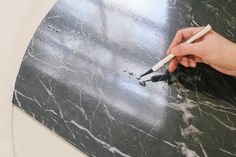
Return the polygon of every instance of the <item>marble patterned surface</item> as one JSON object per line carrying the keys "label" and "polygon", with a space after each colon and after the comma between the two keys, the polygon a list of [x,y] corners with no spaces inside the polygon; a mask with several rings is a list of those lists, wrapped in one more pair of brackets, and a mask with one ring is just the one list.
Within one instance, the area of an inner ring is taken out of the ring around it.
{"label": "marble patterned surface", "polygon": [[[200,156],[207,157],[236,156],[236,104],[235,100],[236,88],[236,79],[222,74],[205,65],[198,65],[197,69],[189,69],[179,66],[176,72],[171,75],[170,83],[164,82],[148,83],[146,87],[140,86],[136,77],[156,62],[164,57],[167,48],[177,30],[186,27],[204,25],[210,23],[215,30],[232,41],[236,41],[236,19],[235,15],[236,2],[229,0],[136,0],[59,0],[44,19],[32,39],[25,54],[17,79],[14,94],[13,103],[89,156],[108,157],[115,156],[154,157],[158,156],[165,157],[196,157]],[[158,72],[158,74],[165,73],[166,67]]]}

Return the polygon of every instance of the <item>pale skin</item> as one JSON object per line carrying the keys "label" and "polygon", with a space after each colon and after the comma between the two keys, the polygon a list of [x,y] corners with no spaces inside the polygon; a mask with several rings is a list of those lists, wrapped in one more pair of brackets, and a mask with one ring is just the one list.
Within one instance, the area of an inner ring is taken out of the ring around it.
{"label": "pale skin", "polygon": [[196,67],[197,63],[204,63],[209,65],[213,68],[227,75],[236,76],[236,44],[228,40],[222,36],[212,30],[209,33],[199,40],[193,43],[188,44],[182,42],[190,38],[194,34],[199,31],[203,27],[193,27],[189,28],[183,29],[177,32],[170,46],[167,51],[167,53],[173,53],[176,57],[170,62],[169,67],[169,71],[172,72],[177,68],[177,64],[179,63],[186,67]]}

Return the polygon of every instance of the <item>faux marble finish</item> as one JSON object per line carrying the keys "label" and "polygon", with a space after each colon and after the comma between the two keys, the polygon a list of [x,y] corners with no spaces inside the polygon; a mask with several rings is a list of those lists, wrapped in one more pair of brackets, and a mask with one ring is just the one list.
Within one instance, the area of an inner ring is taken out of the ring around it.
{"label": "faux marble finish", "polygon": [[[165,56],[165,51],[177,30],[184,27],[211,24],[215,30],[231,40],[236,41],[236,19],[235,15],[236,2],[229,0],[147,0],[59,0],[42,22],[31,41],[25,55],[18,75],[14,92],[13,103],[69,142],[90,156],[107,157],[113,156],[154,157],[196,157],[200,156],[205,157],[227,157],[236,156],[236,109],[235,105],[236,83],[235,78],[221,74],[205,65],[199,65],[197,69],[189,69],[179,66],[177,71],[171,75],[172,85],[165,82],[147,83],[146,87],[140,86],[136,77],[156,62]],[[165,73],[164,67],[159,73]]]}

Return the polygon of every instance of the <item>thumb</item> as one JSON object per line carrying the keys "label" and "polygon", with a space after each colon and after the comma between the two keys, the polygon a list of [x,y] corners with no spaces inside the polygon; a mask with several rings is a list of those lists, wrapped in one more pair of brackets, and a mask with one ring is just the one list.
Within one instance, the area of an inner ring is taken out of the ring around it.
{"label": "thumb", "polygon": [[174,47],[171,51],[171,53],[175,55],[175,56],[179,56],[192,55],[199,56],[201,50],[200,49],[198,44],[196,43],[184,43],[180,44]]}

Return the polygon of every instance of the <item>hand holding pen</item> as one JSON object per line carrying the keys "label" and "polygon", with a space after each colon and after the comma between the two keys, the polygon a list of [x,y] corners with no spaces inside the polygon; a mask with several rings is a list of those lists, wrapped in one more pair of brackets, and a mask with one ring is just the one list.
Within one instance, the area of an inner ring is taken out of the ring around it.
{"label": "hand holding pen", "polygon": [[179,30],[176,34],[170,46],[167,51],[169,55],[162,60],[156,64],[150,69],[141,75],[140,78],[155,71],[156,71],[170,61],[171,61],[169,67],[169,71],[172,72],[176,69],[178,62],[186,67],[196,67],[196,63],[202,62],[209,65],[215,69],[221,72],[229,75],[236,76],[236,44],[228,40],[222,36],[211,30],[211,26],[208,25],[204,27],[195,27]]}
{"label": "hand holding pen", "polygon": [[[195,42],[195,41],[200,39],[204,36],[209,32],[211,31],[211,27],[212,26],[208,25],[202,28],[197,32],[195,34],[191,34],[193,35],[188,39],[184,42],[188,44]],[[162,67],[172,59],[176,56],[172,53],[170,53],[170,54],[156,64],[150,69],[141,75],[140,78],[144,76],[149,74],[158,70]]]}
{"label": "hand holding pen", "polygon": [[212,30],[209,32],[199,40],[198,40],[193,43],[183,43],[183,41],[189,38],[198,31],[202,29],[202,27],[191,27],[193,28],[188,28],[180,30],[177,32],[170,46],[167,51],[167,53],[170,53],[176,56],[176,57],[172,59],[169,65],[169,71],[172,72],[176,69],[178,63],[179,63],[186,67],[196,67],[197,63],[201,62],[209,65],[215,69],[225,74],[236,76],[236,44],[228,40],[222,36]]}

